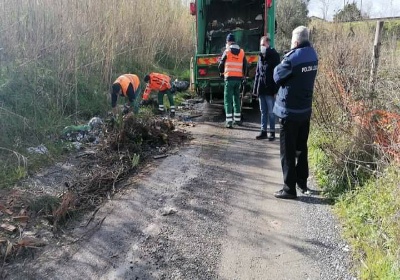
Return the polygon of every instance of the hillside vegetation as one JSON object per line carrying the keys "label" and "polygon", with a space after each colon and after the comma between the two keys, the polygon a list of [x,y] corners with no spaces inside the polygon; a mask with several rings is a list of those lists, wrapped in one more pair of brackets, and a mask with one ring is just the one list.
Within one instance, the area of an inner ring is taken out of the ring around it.
{"label": "hillside vegetation", "polygon": [[[7,187],[13,182],[26,174],[27,165],[34,166],[36,161],[42,162],[50,159],[60,151],[54,140],[65,125],[79,124],[81,120],[86,121],[94,115],[103,115],[109,110],[108,91],[110,85],[118,75],[125,73],[137,73],[142,78],[146,71],[155,70],[176,73],[188,68],[190,57],[193,53],[192,20],[187,7],[179,0],[161,0],[147,1],[125,0],[77,0],[65,1],[39,0],[5,0],[0,3],[0,166],[0,187]],[[49,155],[40,157],[27,154],[26,148],[45,143],[50,151]]]}
{"label": "hillside vegetation", "polygon": [[344,224],[344,233],[354,248],[355,269],[361,279],[400,279],[400,224],[398,218],[400,214],[399,182],[400,142],[400,57],[398,24],[385,22],[378,75],[374,91],[370,85],[370,72],[372,52],[376,22],[363,22],[336,24],[319,22],[311,26],[312,38],[320,58],[319,71],[315,91],[314,116],[312,134],[310,138],[310,155],[316,179],[326,194],[339,202],[335,207]]}

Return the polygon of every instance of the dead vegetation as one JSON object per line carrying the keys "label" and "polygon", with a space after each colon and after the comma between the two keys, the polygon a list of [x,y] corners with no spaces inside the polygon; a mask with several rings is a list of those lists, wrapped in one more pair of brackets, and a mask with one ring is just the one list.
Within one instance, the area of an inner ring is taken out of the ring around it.
{"label": "dead vegetation", "polygon": [[32,228],[38,225],[44,226],[55,234],[69,218],[78,212],[93,210],[101,204],[105,199],[109,199],[124,186],[121,182],[136,172],[142,163],[161,156],[166,156],[168,151],[183,144],[190,137],[184,129],[175,128],[182,123],[168,119],[150,116],[135,116],[130,114],[119,119],[111,121],[104,127],[104,137],[97,146],[95,150],[85,150],[74,156],[80,159],[74,179],[64,183],[67,191],[57,196],[35,194],[32,190],[28,191],[15,190],[3,193],[0,199],[0,260],[4,263],[23,254],[46,244],[46,240],[36,237]]}
{"label": "dead vegetation", "polygon": [[336,194],[360,185],[374,174],[380,173],[392,162],[400,161],[399,137],[400,133],[400,116],[398,112],[399,84],[392,83],[399,78],[394,78],[394,73],[398,73],[398,56],[393,55],[399,52],[397,45],[393,43],[398,41],[398,35],[384,31],[377,79],[375,86],[371,89],[370,78],[372,51],[374,39],[374,29],[367,25],[352,25],[326,23],[317,25],[311,28],[314,43],[320,58],[318,75],[315,89],[314,124],[319,133],[315,138],[316,147],[329,156],[330,165],[324,164],[324,168],[329,170],[327,174],[338,174],[336,179],[331,178],[324,183],[327,187],[326,191]]}

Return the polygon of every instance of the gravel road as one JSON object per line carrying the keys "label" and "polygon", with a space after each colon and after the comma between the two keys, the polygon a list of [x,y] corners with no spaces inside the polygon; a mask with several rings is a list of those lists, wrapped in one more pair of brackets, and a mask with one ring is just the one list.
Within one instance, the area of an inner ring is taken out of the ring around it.
{"label": "gravel road", "polygon": [[51,245],[32,260],[7,268],[7,279],[325,279],[353,279],[350,268],[350,249],[340,237],[340,226],[331,211],[331,207],[326,200],[315,193],[309,197],[300,195],[297,200],[276,200],[272,194],[281,187],[282,178],[279,156],[279,142],[257,141],[254,138],[258,131],[258,116],[256,112],[247,114],[244,126],[231,130],[223,128],[222,106],[215,104],[205,106],[202,119],[195,127],[189,128],[195,139],[177,153],[148,166],[145,171],[129,181],[131,185],[107,203],[97,212],[94,220],[86,227],[78,226],[70,233],[73,237],[70,242]]}

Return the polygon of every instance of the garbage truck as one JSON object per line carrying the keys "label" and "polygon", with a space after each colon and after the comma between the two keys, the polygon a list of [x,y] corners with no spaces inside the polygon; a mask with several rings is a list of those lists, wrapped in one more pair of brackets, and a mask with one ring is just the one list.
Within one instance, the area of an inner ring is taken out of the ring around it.
{"label": "garbage truck", "polygon": [[271,40],[271,46],[274,47],[275,21],[275,0],[193,0],[190,4],[190,13],[195,18],[194,23],[194,29],[195,53],[191,60],[191,87],[201,96],[205,98],[208,102],[212,102],[215,97],[217,99],[223,97],[224,81],[219,72],[218,67],[219,60],[225,50],[226,38],[229,33],[233,33],[240,47],[244,49],[248,63],[248,69],[246,77],[246,83],[243,84],[241,89],[242,103],[255,103],[255,97],[252,96],[252,87],[254,83],[255,72],[259,53],[259,42],[261,37],[269,33]]}

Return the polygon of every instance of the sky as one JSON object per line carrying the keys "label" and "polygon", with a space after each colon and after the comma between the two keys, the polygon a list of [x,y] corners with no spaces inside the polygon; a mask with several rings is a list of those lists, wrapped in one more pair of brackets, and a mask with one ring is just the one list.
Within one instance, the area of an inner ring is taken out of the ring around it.
{"label": "sky", "polygon": [[[357,4],[358,7],[362,9],[362,13],[367,13],[371,18],[378,17],[383,17],[400,16],[400,0],[354,0]],[[321,2],[329,2],[328,19],[332,19],[334,14],[343,7],[344,3],[350,2],[352,4],[353,0],[310,0],[309,7],[309,16],[317,16],[322,18],[323,14],[321,10]]]}

